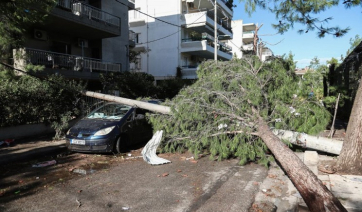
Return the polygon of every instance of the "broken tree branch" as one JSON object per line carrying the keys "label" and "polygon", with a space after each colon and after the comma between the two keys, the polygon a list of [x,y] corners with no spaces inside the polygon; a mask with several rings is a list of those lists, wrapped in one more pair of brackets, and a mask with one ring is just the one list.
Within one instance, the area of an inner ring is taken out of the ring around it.
{"label": "broken tree branch", "polygon": [[329,137],[332,138],[335,130],[334,127],[336,117],[338,106],[340,95],[340,93],[339,93],[337,98],[336,103],[334,115],[332,124],[330,132]]}

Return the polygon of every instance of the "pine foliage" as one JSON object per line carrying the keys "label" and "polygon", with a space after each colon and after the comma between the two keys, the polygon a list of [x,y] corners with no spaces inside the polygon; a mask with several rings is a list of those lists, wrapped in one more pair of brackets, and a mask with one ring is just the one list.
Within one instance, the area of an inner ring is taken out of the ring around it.
{"label": "pine foliage", "polygon": [[183,89],[170,101],[164,103],[172,108],[172,115],[153,114],[148,117],[156,130],[164,130],[163,147],[162,151],[172,152],[188,150],[194,153],[196,157],[201,153],[209,153],[211,158],[216,158],[220,160],[232,157],[240,158],[240,164],[256,160],[266,165],[273,158],[265,153],[268,149],[261,139],[257,135],[258,116],[260,116],[272,127],[310,133],[317,133],[324,129],[330,119],[329,113],[321,106],[320,102],[312,98],[308,99],[304,91],[300,89],[300,80],[294,73],[285,69],[285,63],[276,60],[269,63],[262,63],[257,59],[243,59],[216,63],[212,61],[203,63],[198,71],[198,79],[194,84]]}
{"label": "pine foliage", "polygon": [[341,28],[337,26],[328,26],[333,17],[319,18],[318,14],[331,8],[343,4],[346,9],[353,7],[357,7],[362,5],[361,0],[291,0],[293,1],[285,0],[275,0],[271,1],[261,0],[240,0],[245,2],[245,10],[249,15],[256,10],[257,6],[270,11],[275,14],[276,19],[280,22],[271,25],[282,34],[292,28],[301,26],[304,27],[298,30],[299,33],[307,33],[316,30],[318,37],[321,38],[328,34],[336,37],[340,37],[346,34],[351,29],[347,28]]}

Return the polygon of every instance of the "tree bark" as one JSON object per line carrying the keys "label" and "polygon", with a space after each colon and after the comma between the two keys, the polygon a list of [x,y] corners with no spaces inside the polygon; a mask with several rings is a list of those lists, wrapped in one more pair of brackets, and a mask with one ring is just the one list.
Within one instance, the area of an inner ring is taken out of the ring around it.
{"label": "tree bark", "polygon": [[351,174],[358,175],[362,175],[362,80],[361,80],[356,94],[356,98],[355,98],[350,116],[349,122],[347,128],[345,140],[343,144],[342,149],[337,161],[337,169],[339,173]]}
{"label": "tree bark", "polygon": [[268,125],[260,118],[258,126],[258,134],[268,147],[271,151],[277,160],[278,160],[290,179],[301,195],[308,207],[312,212],[342,211],[347,211],[340,202],[326,187],[308,167],[300,160],[298,156],[283,143],[280,140],[270,129]]}
{"label": "tree bark", "polygon": [[83,95],[96,98],[114,102],[117,102],[131,106],[135,106],[140,108],[149,110],[151,111],[160,113],[165,114],[170,114],[171,110],[170,107],[160,105],[146,102],[135,100],[119,97],[105,94],[88,91],[83,91]]}
{"label": "tree bark", "polygon": [[275,129],[273,130],[272,130],[275,135],[282,140],[286,140],[291,143],[308,149],[312,149],[323,152],[339,155],[341,151],[343,145],[343,141],[327,138],[326,137],[312,136],[307,134],[291,131],[285,130]]}

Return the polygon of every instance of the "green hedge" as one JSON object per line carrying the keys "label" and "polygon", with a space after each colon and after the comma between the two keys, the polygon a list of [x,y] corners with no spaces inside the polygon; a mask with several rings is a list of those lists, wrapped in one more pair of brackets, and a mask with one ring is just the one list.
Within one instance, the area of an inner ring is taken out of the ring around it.
{"label": "green hedge", "polygon": [[[4,77],[0,78],[0,127],[5,127],[12,126],[35,123],[48,123],[59,122],[65,114],[68,116],[76,116],[80,113],[81,99],[81,94],[75,90],[82,90],[82,86],[73,81],[66,80],[59,76],[52,76],[45,80],[41,80],[36,78],[24,75],[19,77]],[[56,83],[50,83],[49,81],[54,82]]]}

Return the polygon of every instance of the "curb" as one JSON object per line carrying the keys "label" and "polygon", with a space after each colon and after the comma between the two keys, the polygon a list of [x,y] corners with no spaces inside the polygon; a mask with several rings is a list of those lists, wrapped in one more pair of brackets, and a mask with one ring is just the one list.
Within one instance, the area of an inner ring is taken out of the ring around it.
{"label": "curb", "polygon": [[0,164],[5,164],[17,162],[21,162],[37,158],[54,154],[57,154],[66,151],[67,147],[64,141],[61,141],[57,142],[45,142],[41,144],[34,145],[34,147],[30,147],[22,149],[11,147],[1,149],[4,150],[0,152]]}

